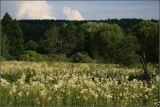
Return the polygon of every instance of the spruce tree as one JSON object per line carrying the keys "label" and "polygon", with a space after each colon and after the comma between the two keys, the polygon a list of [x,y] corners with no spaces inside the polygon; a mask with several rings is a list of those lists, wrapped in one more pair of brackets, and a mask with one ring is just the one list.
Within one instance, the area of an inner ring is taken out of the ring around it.
{"label": "spruce tree", "polygon": [[11,16],[7,13],[6,13],[3,18],[1,22],[2,24],[2,31],[6,36],[8,39],[8,41],[7,41],[9,45],[7,49],[7,50],[9,54],[9,59],[19,59],[19,58],[21,55],[23,51],[24,44],[24,40],[22,31],[17,21],[16,20],[12,20]]}
{"label": "spruce tree", "polygon": [[8,55],[8,41],[7,37],[2,31],[1,29],[0,31],[0,56],[1,58],[5,58],[6,59]]}

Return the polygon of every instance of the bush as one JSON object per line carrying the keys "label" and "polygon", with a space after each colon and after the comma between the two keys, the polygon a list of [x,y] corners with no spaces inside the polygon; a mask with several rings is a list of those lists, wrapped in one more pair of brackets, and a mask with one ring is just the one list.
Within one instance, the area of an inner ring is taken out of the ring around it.
{"label": "bush", "polygon": [[25,45],[26,50],[32,50],[36,51],[38,49],[39,45],[38,43],[32,40],[28,41]]}
{"label": "bush", "polygon": [[23,55],[21,56],[21,60],[28,61],[48,61],[48,57],[44,55],[42,55],[38,53],[35,51],[25,51]]}
{"label": "bush", "polygon": [[6,61],[4,60],[8,59],[2,56],[0,56],[0,61]]}
{"label": "bush", "polygon": [[74,62],[80,63],[93,62],[93,60],[85,53],[78,52],[77,54],[76,52],[75,56],[74,54],[72,58]]}
{"label": "bush", "polygon": [[70,61],[69,57],[68,59],[67,56],[63,54],[59,55],[55,54],[49,54],[48,56],[50,61],[54,61],[63,62],[70,62]]}
{"label": "bush", "polygon": [[3,79],[5,79],[10,82],[13,83],[11,82],[16,82],[17,80],[21,78],[22,72],[18,69],[13,69],[9,71],[1,74],[0,75]]}

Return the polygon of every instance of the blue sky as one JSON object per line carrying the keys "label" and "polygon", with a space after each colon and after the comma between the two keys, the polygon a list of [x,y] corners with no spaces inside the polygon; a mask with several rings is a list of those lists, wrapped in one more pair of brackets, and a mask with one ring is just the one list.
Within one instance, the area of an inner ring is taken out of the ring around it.
{"label": "blue sky", "polygon": [[110,18],[133,18],[152,19],[159,19],[159,2],[158,0],[154,0],[130,1],[124,0],[126,1],[120,1],[116,0],[118,1],[1,1],[1,16],[3,16],[5,12],[8,12],[13,18],[20,19],[60,19],[79,20],[91,19],[98,20]]}

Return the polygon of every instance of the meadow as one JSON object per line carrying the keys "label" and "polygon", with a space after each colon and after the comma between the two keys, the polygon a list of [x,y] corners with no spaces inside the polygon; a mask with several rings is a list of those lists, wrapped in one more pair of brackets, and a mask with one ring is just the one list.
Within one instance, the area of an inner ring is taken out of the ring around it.
{"label": "meadow", "polygon": [[143,70],[139,68],[128,68],[122,67],[118,65],[113,64],[109,64],[77,63],[50,62],[34,62],[12,61],[1,61],[0,84],[0,105],[3,106],[115,106],[119,105],[128,106],[146,106],[144,105],[152,106],[156,106],[158,103],[158,94],[159,76],[156,76],[155,69],[154,67],[150,67],[149,73],[152,78],[149,82],[144,81],[141,77]]}

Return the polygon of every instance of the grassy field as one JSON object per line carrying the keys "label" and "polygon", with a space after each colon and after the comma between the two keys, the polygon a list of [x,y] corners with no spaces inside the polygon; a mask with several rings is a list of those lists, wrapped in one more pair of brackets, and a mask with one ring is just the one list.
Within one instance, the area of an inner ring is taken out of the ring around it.
{"label": "grassy field", "polygon": [[76,106],[109,106],[124,105],[128,106],[133,105],[137,106],[144,105],[149,105],[156,106],[158,99],[158,90],[159,76],[156,76],[155,71],[156,69],[152,67],[149,69],[152,79],[148,83],[142,80],[141,77],[143,70],[138,68],[123,68],[118,65],[108,64],[81,64],[67,63],[53,62],[55,63],[47,62],[33,62],[9,61],[1,62],[0,83],[0,106],[31,106],[35,105],[40,106]]}

